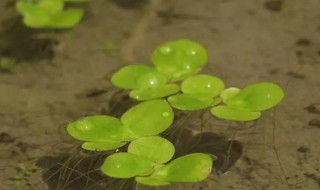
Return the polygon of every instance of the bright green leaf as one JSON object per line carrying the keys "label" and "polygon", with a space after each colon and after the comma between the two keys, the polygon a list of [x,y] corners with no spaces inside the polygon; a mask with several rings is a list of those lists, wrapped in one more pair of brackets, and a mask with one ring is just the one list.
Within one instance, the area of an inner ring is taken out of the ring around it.
{"label": "bright green leaf", "polygon": [[126,143],[127,142],[111,141],[105,141],[103,142],[85,142],[82,144],[82,148],[86,150],[95,151],[102,151],[113,150],[121,147],[125,145]]}
{"label": "bright green leaf", "polygon": [[200,74],[202,75],[196,75],[188,78],[182,82],[181,89],[183,93],[188,94],[202,94],[207,95],[213,97],[217,96],[224,88],[224,84],[222,80],[216,77],[208,75]]}
{"label": "bright green leaf", "polygon": [[137,81],[137,85],[139,89],[143,89],[154,88],[161,86],[167,83],[168,80],[166,75],[163,74],[158,72],[148,72],[150,73],[146,73],[140,76]]}
{"label": "bright green leaf", "polygon": [[220,93],[220,97],[221,97],[223,102],[225,103],[232,97],[236,95],[240,92],[240,89],[238,88],[232,87],[228,87],[230,88],[225,89]]}
{"label": "bright green leaf", "polygon": [[152,61],[156,66],[159,71],[168,75],[172,76],[172,81],[181,80],[197,72],[206,64],[208,56],[205,49],[202,45],[190,40],[182,39],[179,40],[167,42],[158,47],[152,54]]}
{"label": "bright green leaf", "polygon": [[143,65],[130,65],[128,66],[122,67],[121,69],[112,75],[112,79],[111,80],[113,85],[114,85],[121,88],[128,89],[138,89],[139,87],[137,83],[138,79],[143,75],[147,73],[154,72],[155,70],[154,68],[149,66]]}
{"label": "bright green leaf", "polygon": [[214,103],[214,99],[211,97],[207,95],[199,94],[178,94],[176,95],[170,96],[168,99],[168,101],[172,107],[173,107],[180,110],[184,110],[193,111],[197,110],[204,109],[210,106]]}
{"label": "bright green leaf", "polygon": [[131,142],[128,147],[128,152],[148,159],[156,163],[164,163],[168,161],[173,157],[175,150],[173,144],[169,141],[161,137],[157,136],[152,136],[148,137],[142,137],[138,139]]}
{"label": "bright green leaf", "polygon": [[237,121],[249,121],[258,119],[261,115],[261,113],[248,110],[241,109],[225,106],[216,106],[211,109],[211,113],[215,116],[222,119]]}
{"label": "bright green leaf", "polygon": [[154,88],[142,89],[138,90],[134,90],[130,92],[130,97],[141,101],[144,100],[148,100],[161,98],[166,97],[173,94],[177,93],[180,89],[180,88],[178,85],[174,84],[168,84],[166,85],[161,86]]}
{"label": "bright green leaf", "polygon": [[120,141],[124,139],[125,137],[125,131],[123,127],[121,122],[116,118],[108,116],[100,115],[96,115],[98,116],[91,116],[83,118],[80,119],[67,125],[67,131],[69,135],[76,139],[83,141],[103,142],[106,141]]}
{"label": "bright green leaf", "polygon": [[173,111],[170,105],[164,100],[160,99],[161,100],[152,100],[141,103],[133,107],[126,112],[122,115],[121,120],[124,125],[128,130],[130,137],[135,138],[146,136],[150,136],[159,134],[165,130],[171,125],[173,121],[174,115]]}
{"label": "bright green leaf", "polygon": [[145,158],[129,153],[116,153],[112,155],[107,157],[101,167],[101,171],[106,175],[117,178],[129,178],[146,173],[150,173],[152,170],[154,163],[151,161]]}
{"label": "bright green leaf", "polygon": [[263,83],[258,83],[250,85],[241,90],[239,93],[231,98],[230,97],[226,103],[226,104],[231,107],[236,107],[248,109],[254,111],[260,111],[268,109],[273,107],[277,104],[283,99],[284,95],[284,93],[281,87],[276,84],[267,82],[261,82]]}
{"label": "bright green leaf", "polygon": [[49,15],[53,15],[58,14],[62,12],[64,7],[64,0],[40,0],[38,4],[37,2],[37,6],[43,10]]}
{"label": "bright green leaf", "polygon": [[171,183],[162,179],[146,176],[148,177],[136,177],[135,180],[139,183],[144,184],[142,185],[153,186],[159,186],[168,185]]}
{"label": "bright green leaf", "polygon": [[52,16],[50,21],[47,25],[48,27],[61,28],[68,28],[72,27],[80,22],[80,21],[83,16],[83,10],[79,9],[68,9],[54,16]]}
{"label": "bright green leaf", "polygon": [[207,154],[199,153],[194,153],[184,156],[180,157],[174,160],[168,164],[154,171],[153,175],[152,176],[158,179],[160,179],[164,181],[175,182],[196,182],[201,181],[205,179],[211,174],[212,166],[213,162],[211,157]]}

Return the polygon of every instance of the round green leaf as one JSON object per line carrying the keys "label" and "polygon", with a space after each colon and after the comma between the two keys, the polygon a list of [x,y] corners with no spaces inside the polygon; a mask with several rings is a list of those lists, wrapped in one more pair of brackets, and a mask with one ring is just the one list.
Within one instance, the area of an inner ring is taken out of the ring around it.
{"label": "round green leaf", "polygon": [[128,148],[128,152],[148,159],[154,162],[159,164],[164,163],[168,161],[173,157],[175,150],[173,144],[169,141],[161,137],[157,136],[151,136],[149,137],[143,137],[133,141],[129,144]]}
{"label": "round green leaf", "polygon": [[145,136],[149,136],[156,135],[162,132],[168,128],[172,124],[174,116],[173,110],[169,104],[165,100],[159,99],[157,100],[152,100],[141,103],[133,107],[126,112],[122,115],[121,120],[124,125],[128,131],[131,138],[136,138]]}
{"label": "round green leaf", "polygon": [[137,83],[138,88],[141,89],[155,88],[163,85],[167,83],[168,80],[166,75],[163,74],[159,72],[150,72],[145,74],[144,74],[138,78]]}
{"label": "round green leaf", "polygon": [[168,185],[171,183],[169,182],[168,182],[162,179],[156,178],[155,178],[151,176],[152,177],[136,177],[135,180],[139,183],[144,184],[142,185],[153,186],[159,186]]}
{"label": "round green leaf", "polygon": [[154,72],[155,70],[154,68],[149,66],[143,65],[131,65],[123,67],[120,70],[113,74],[111,80],[113,85],[114,85],[121,88],[128,89],[138,89],[139,87],[137,83],[138,79],[143,75],[147,73]]}
{"label": "round green leaf", "polygon": [[200,75],[196,75],[188,78],[182,82],[181,89],[183,93],[188,94],[202,94],[207,95],[213,97],[218,95],[224,88],[224,84],[222,80],[216,77],[208,75],[204,75],[202,74]]}
{"label": "round green leaf", "polygon": [[220,97],[221,97],[223,102],[226,103],[230,98],[235,96],[236,95],[240,92],[240,89],[235,87],[230,87],[226,89],[225,89],[220,93]]}
{"label": "round green leaf", "polygon": [[180,110],[184,110],[193,111],[207,108],[213,104],[214,100],[213,98],[207,95],[199,94],[178,94],[176,95],[170,96],[168,99],[168,101],[172,107],[173,107]]}
{"label": "round green leaf", "polygon": [[242,109],[234,108],[226,106],[216,106],[211,109],[211,113],[215,116],[222,119],[238,121],[249,121],[258,119],[261,115],[261,113]]}
{"label": "round green leaf", "polygon": [[174,160],[168,164],[154,171],[153,176],[156,178],[164,180],[162,181],[177,182],[197,182],[206,179],[211,173],[212,167],[212,163],[213,163],[212,159],[208,154],[198,153],[193,153],[188,155],[180,157]]}
{"label": "round green leaf", "polygon": [[67,125],[67,131],[69,135],[76,139],[83,141],[92,141],[96,142],[113,141],[122,141],[125,136],[125,132],[121,122],[116,118],[108,116],[98,115],[96,116],[91,116],[83,118],[80,119]]}
{"label": "round green leaf", "polygon": [[103,142],[85,142],[82,144],[82,148],[86,150],[93,151],[102,151],[113,150],[121,147],[125,145],[127,143],[125,142],[109,141],[105,141]]}
{"label": "round green leaf", "polygon": [[179,92],[180,89],[178,85],[174,84],[168,84],[166,85],[161,86],[154,88],[149,88],[145,89],[133,90],[130,92],[130,97],[141,101],[144,100],[148,100],[162,98],[176,93]]}
{"label": "round green leaf", "polygon": [[40,0],[38,4],[37,4],[39,8],[43,9],[48,15],[53,15],[58,14],[63,11],[64,5],[64,0]]}
{"label": "round green leaf", "polygon": [[152,61],[156,66],[159,71],[172,76],[172,80],[175,81],[183,79],[191,74],[194,74],[199,71],[199,69],[205,65],[208,57],[205,48],[201,45],[191,40],[181,39],[182,40],[171,41],[163,44],[157,48],[155,50],[152,54]]}
{"label": "round green leaf", "polygon": [[83,10],[79,9],[69,9],[67,10],[62,12],[58,14],[51,17],[50,22],[49,21],[47,25],[48,27],[61,28],[68,28],[72,27],[78,23],[79,23],[81,19],[83,16]]}
{"label": "round green leaf", "polygon": [[253,111],[260,111],[268,109],[273,107],[277,104],[283,99],[284,95],[284,93],[281,87],[276,84],[267,82],[262,82],[264,83],[258,83],[250,85],[241,90],[238,94],[229,99],[226,103],[228,106],[233,107],[238,107],[240,108],[249,109]]}
{"label": "round green leaf", "polygon": [[151,161],[145,158],[129,153],[116,153],[112,155],[107,157],[101,167],[101,171],[106,175],[117,178],[129,178],[134,177],[141,174],[148,173],[152,171],[154,163]]}

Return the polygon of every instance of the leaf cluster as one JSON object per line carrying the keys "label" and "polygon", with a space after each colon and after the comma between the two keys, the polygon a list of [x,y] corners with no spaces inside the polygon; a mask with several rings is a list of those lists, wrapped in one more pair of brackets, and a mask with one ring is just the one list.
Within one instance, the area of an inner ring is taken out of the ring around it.
{"label": "leaf cluster", "polygon": [[15,5],[16,9],[23,17],[23,21],[26,26],[34,28],[69,28],[74,26],[80,21],[83,16],[83,10],[78,8],[70,8],[65,10],[65,2],[86,2],[83,0],[18,0]]}
{"label": "leaf cluster", "polygon": [[135,177],[136,182],[148,185],[165,185],[176,182],[197,182],[205,179],[210,175],[213,162],[210,155],[202,153],[193,153],[170,161],[174,155],[175,149],[171,142],[158,135],[164,131],[171,125],[174,119],[174,113],[172,107],[179,110],[194,111],[211,107],[211,113],[221,119],[240,121],[248,121],[258,119],[263,111],[271,108],[278,104],[284,97],[284,93],[281,87],[274,83],[266,82],[251,84],[242,89],[231,87],[225,88],[224,82],[218,77],[205,74],[197,74],[206,63],[208,57],[205,49],[202,45],[190,40],[183,39],[165,43],[155,49],[151,57],[154,67],[145,65],[132,65],[126,66],[114,73],[111,80],[114,85],[121,88],[130,90],[130,97],[143,102],[133,107],[123,114],[120,119],[110,116],[99,115],[86,117],[68,124],[67,129],[69,135],[83,142],[82,147],[87,150],[100,151],[116,149],[129,143],[127,152],[120,152],[108,156],[101,167],[101,171],[108,176],[118,178],[128,178]]}

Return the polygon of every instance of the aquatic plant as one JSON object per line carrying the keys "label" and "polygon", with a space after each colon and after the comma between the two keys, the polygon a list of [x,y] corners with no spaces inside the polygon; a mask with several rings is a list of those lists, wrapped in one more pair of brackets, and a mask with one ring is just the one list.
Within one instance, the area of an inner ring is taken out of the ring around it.
{"label": "aquatic plant", "polygon": [[166,164],[173,157],[175,150],[173,144],[164,138],[157,136],[150,137],[143,137],[133,141],[129,145],[127,153],[116,153],[106,158],[101,168],[103,173],[109,176],[117,178],[128,178],[135,177],[137,182],[147,185],[166,185],[175,182],[196,182],[205,179],[210,175],[212,167],[212,159],[208,154],[200,153],[194,153],[180,157]]}
{"label": "aquatic plant", "polygon": [[118,148],[135,139],[146,136],[158,135],[169,127],[173,123],[174,114],[169,104],[164,100],[152,100],[143,102],[133,107],[123,114],[120,119],[111,116],[101,115],[97,115],[85,117],[70,123],[67,126],[67,131],[69,135],[78,140],[83,141],[82,148],[88,150],[97,151],[112,150]]}
{"label": "aquatic plant", "polygon": [[143,102],[131,108],[121,116],[120,120],[114,117],[101,115],[85,117],[69,124],[67,128],[69,135],[80,141],[84,141],[81,147],[87,150],[100,151],[116,149],[130,143],[126,152],[114,153],[106,158],[101,168],[102,173],[115,178],[130,178],[135,177],[136,182],[148,185],[165,185],[176,182],[197,182],[205,179],[210,175],[213,162],[212,155],[203,153],[194,153],[171,160],[175,152],[174,146],[167,140],[159,136],[164,131],[173,123],[174,113],[172,107],[179,110],[188,111],[202,110],[210,107],[212,115],[221,119],[237,121],[247,121],[259,119],[262,111],[272,108],[284,98],[284,93],[279,85],[269,82],[265,82],[253,84],[241,89],[233,87],[225,88],[224,82],[218,77],[206,74],[197,74],[206,63],[208,56],[203,46],[193,41],[184,39],[165,43],[157,48],[152,54],[152,61],[155,67],[144,65],[131,65],[123,67],[112,75],[111,81],[113,85],[123,89],[130,90],[130,97]]}
{"label": "aquatic plant", "polygon": [[70,8],[65,10],[65,2],[86,2],[83,0],[18,0],[15,5],[16,9],[23,17],[23,23],[27,26],[33,28],[69,28],[74,26],[80,21],[83,16],[83,10],[78,8]]}

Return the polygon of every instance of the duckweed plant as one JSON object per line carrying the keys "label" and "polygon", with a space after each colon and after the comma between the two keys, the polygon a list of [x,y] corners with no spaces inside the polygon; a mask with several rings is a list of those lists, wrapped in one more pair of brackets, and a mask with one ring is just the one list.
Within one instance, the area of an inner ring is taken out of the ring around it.
{"label": "duckweed plant", "polygon": [[65,2],[84,2],[87,0],[16,0],[16,9],[23,17],[23,23],[27,26],[33,28],[70,28],[79,23],[83,15],[83,10],[78,8],[73,8],[65,9]]}
{"label": "duckweed plant", "polygon": [[208,58],[205,48],[201,45],[191,40],[182,39],[180,40],[167,42],[156,48],[151,57],[154,67],[146,65],[132,65],[126,66],[114,73],[111,80],[112,84],[120,88],[130,90],[130,97],[142,102],[126,111],[120,119],[110,116],[98,115],[82,118],[68,124],[67,129],[68,134],[83,143],[81,148],[92,151],[104,151],[116,149],[128,144],[127,152],[117,152],[107,157],[101,167],[101,171],[108,176],[116,178],[134,178],[139,183],[154,186],[166,185],[177,182],[196,182],[206,179],[211,173],[213,162],[212,155],[204,153],[193,153],[172,160],[175,150],[173,144],[159,135],[170,127],[174,119],[174,109],[186,111],[196,111],[210,108],[211,114],[220,119],[236,121],[250,121],[258,119],[263,111],[271,108],[278,104],[284,97],[284,93],[281,87],[271,82],[264,82],[252,84],[241,89],[234,87],[225,88],[224,81],[215,76],[204,74],[198,74],[206,63]]}

